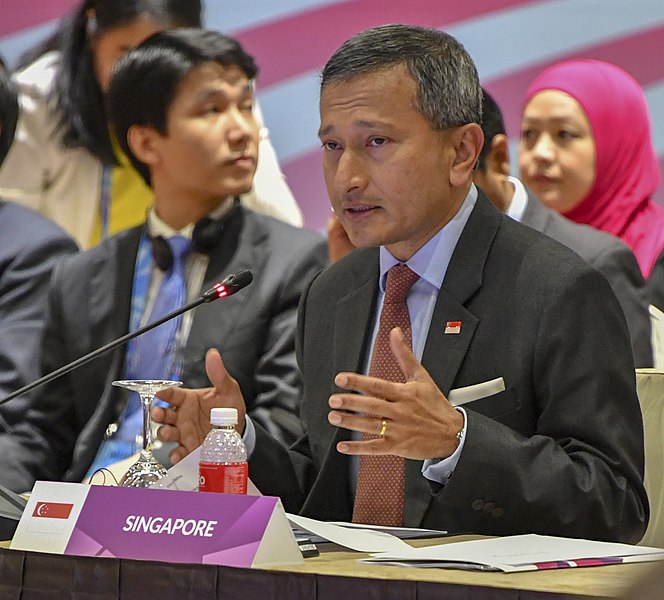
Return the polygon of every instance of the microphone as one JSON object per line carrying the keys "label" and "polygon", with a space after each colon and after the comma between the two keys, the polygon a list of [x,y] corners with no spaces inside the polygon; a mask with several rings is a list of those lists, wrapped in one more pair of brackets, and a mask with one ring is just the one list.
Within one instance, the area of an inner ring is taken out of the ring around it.
{"label": "microphone", "polygon": [[104,353],[111,350],[176,317],[204,303],[209,303],[233,295],[251,283],[253,279],[252,273],[248,270],[242,270],[227,276],[220,282],[216,283],[196,300],[168,314],[161,318],[119,338],[75,360],[11,393],[0,401],[0,405],[31,390],[55,379],[89,362]]}
{"label": "microphone", "polygon": [[[250,284],[253,280],[253,276],[251,272],[247,270],[241,270],[236,273],[229,275],[220,282],[215,284],[199,298],[198,303],[201,299],[203,302],[209,302],[232,295]],[[168,320],[170,315],[164,318]]]}

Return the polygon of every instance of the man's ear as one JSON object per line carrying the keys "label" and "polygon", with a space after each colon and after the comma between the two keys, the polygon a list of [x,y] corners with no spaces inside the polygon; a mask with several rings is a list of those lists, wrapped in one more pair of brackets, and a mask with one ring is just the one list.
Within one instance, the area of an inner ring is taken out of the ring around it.
{"label": "man's ear", "polygon": [[149,166],[155,166],[160,160],[157,141],[161,135],[152,126],[134,125],[129,128],[127,135],[127,142],[130,149],[139,161]]}
{"label": "man's ear", "polygon": [[470,123],[452,130],[451,135],[451,143],[455,152],[453,161],[450,167],[450,184],[454,187],[464,186],[472,177],[472,172],[481,150],[484,138],[482,130],[478,124]]}
{"label": "man's ear", "polygon": [[510,175],[510,162],[508,137],[504,134],[496,134],[491,141],[491,146],[487,158],[487,171],[489,171],[506,177]]}

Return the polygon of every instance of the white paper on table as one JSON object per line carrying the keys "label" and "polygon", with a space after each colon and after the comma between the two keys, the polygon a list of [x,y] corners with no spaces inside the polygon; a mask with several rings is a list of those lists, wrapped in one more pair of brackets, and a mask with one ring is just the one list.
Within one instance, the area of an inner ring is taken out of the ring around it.
{"label": "white paper on table", "polygon": [[601,563],[612,564],[619,562],[634,562],[664,560],[664,549],[623,544],[528,534],[462,542],[451,543],[419,548],[408,547],[407,551],[400,552],[390,551],[379,553],[361,562],[400,564],[405,563],[409,566],[431,566],[434,561],[445,567],[495,569],[507,572],[539,569],[538,563],[562,562],[561,567],[583,566],[575,563],[587,559],[596,559]]}
{"label": "white paper on table", "polygon": [[[185,491],[197,491],[199,482],[199,469],[200,447],[198,447],[183,459],[168,470],[167,476],[158,481],[155,487]],[[250,479],[247,486],[247,495],[258,496],[262,495]]]}
{"label": "white paper on table", "polygon": [[410,546],[398,538],[382,531],[367,529],[351,528],[329,522],[320,521],[287,513],[288,518],[291,524],[336,544],[361,552],[381,552],[398,553],[410,550]]}
{"label": "white paper on table", "polygon": [[349,522],[331,521],[332,524],[341,526],[346,528],[365,529],[379,531],[393,535],[401,539],[413,539],[424,538],[443,537],[448,535],[448,531],[419,528],[401,527],[365,524]]}

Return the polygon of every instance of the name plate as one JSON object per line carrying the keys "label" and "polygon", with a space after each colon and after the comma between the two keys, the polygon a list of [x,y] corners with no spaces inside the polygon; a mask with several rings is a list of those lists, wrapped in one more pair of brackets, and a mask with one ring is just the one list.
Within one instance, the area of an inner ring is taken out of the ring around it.
{"label": "name plate", "polygon": [[251,496],[155,489],[129,488],[40,481],[36,483],[11,543],[11,548],[71,555],[125,558],[187,563],[212,564],[241,567],[263,567],[273,565],[302,564],[303,559],[278,497]]}

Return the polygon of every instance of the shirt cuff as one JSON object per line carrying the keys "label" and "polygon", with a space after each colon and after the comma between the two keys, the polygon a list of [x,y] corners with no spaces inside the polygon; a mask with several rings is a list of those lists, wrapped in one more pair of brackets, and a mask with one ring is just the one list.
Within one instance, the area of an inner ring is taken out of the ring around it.
{"label": "shirt cuff", "polygon": [[245,415],[245,429],[242,438],[244,443],[247,450],[247,458],[250,458],[254,450],[256,443],[256,432],[255,427],[251,419],[248,415]]}
{"label": "shirt cuff", "polygon": [[424,477],[429,480],[440,484],[444,486],[454,471],[456,467],[466,439],[467,417],[465,410],[459,406],[454,408],[463,414],[464,420],[463,428],[461,432],[461,438],[458,446],[452,455],[444,459],[428,459],[423,462],[421,473]]}

